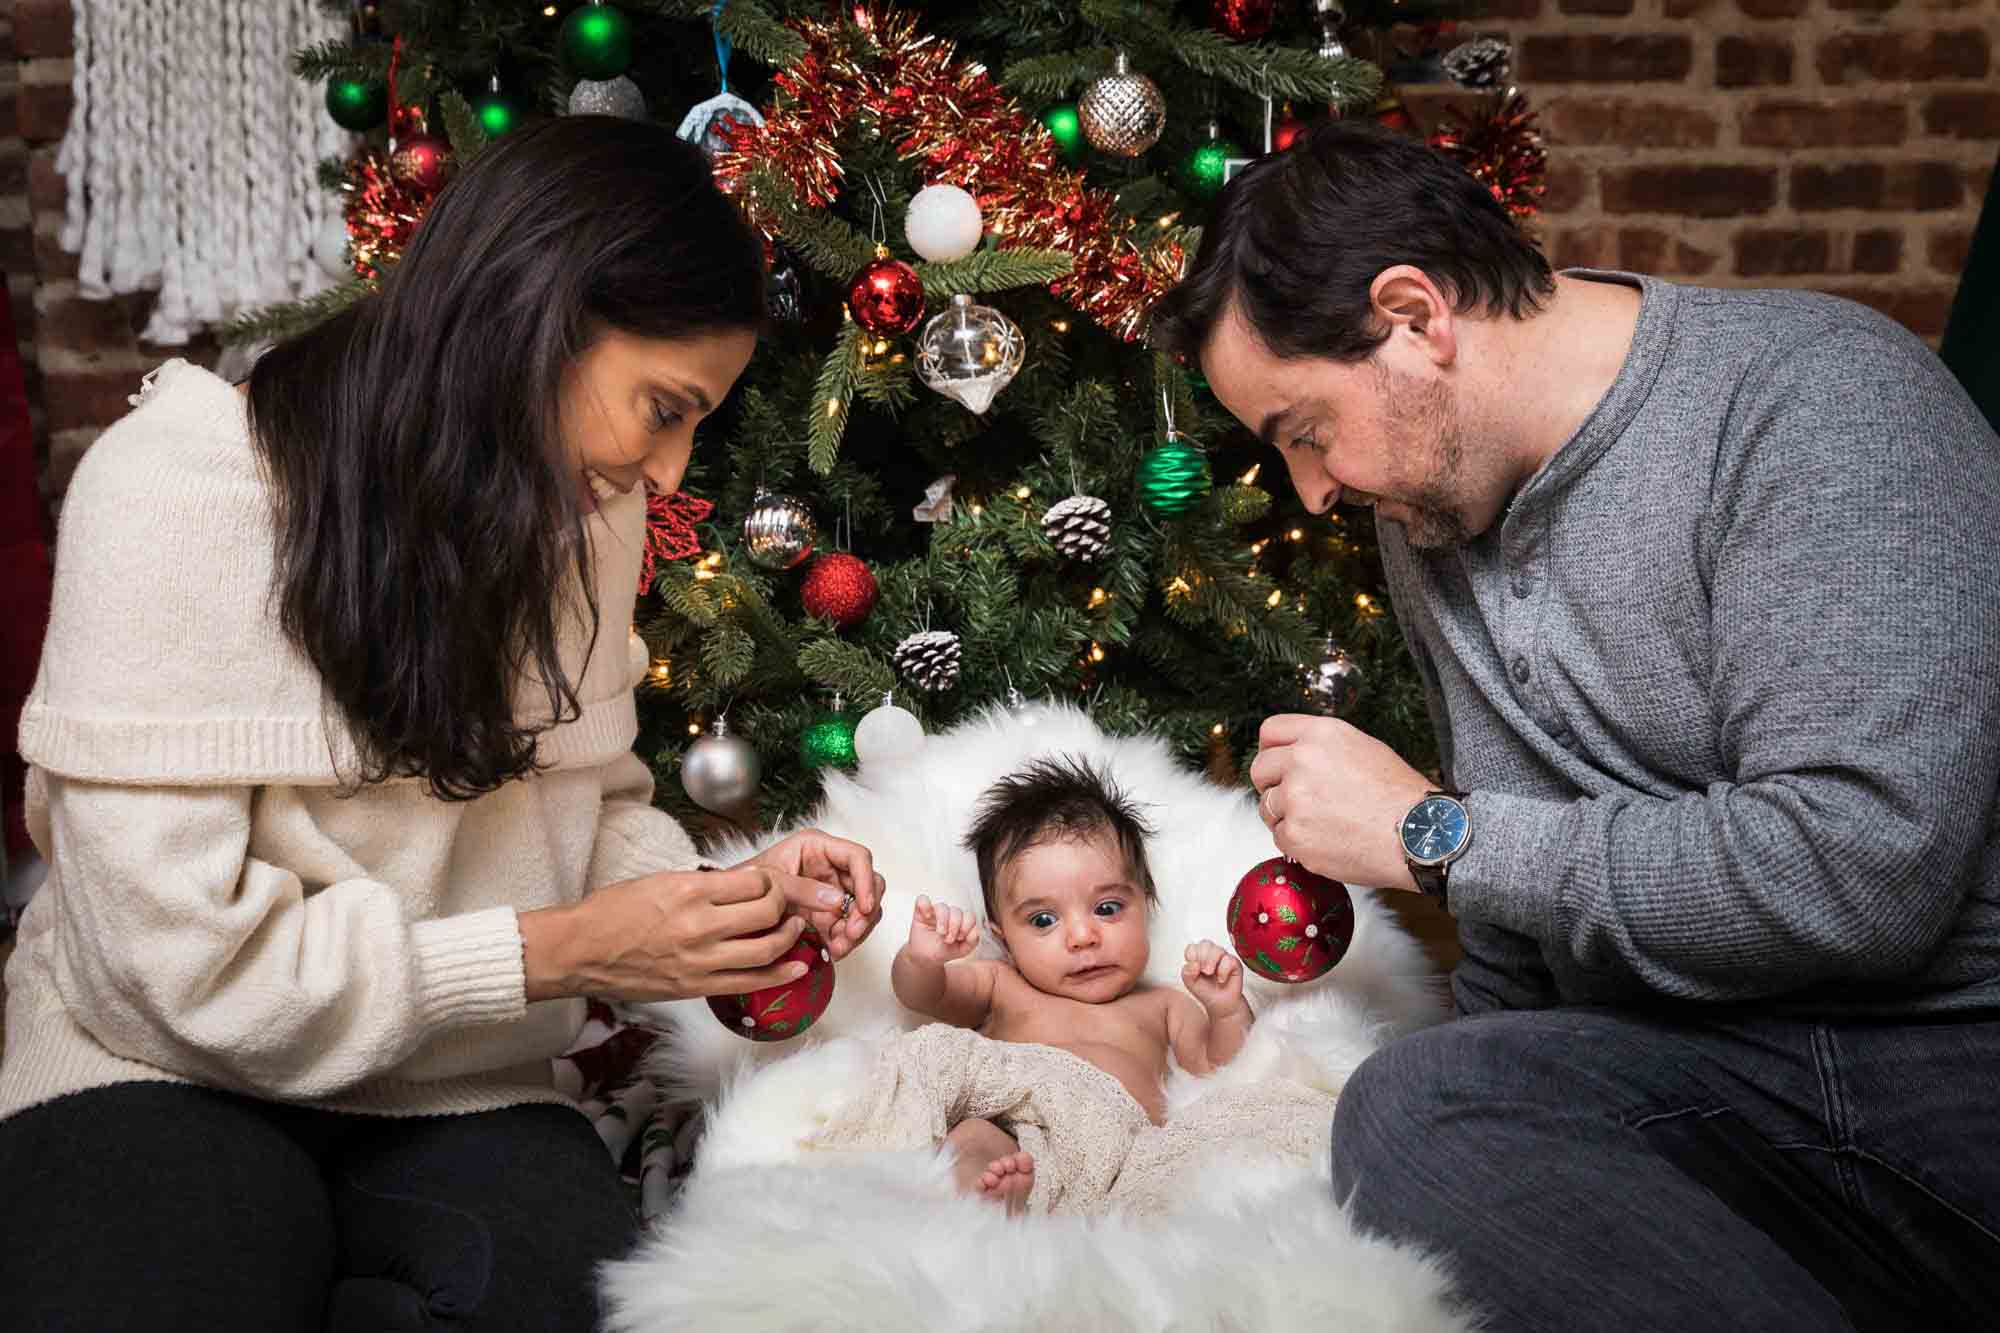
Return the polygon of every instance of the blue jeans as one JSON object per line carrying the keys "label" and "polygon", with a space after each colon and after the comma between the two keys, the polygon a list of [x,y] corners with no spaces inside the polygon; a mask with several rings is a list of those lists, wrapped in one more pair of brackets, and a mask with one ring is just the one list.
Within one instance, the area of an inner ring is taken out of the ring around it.
{"label": "blue jeans", "polygon": [[1889,1023],[1818,1023],[1727,1014],[1697,1020],[1576,1008],[1479,1014],[1389,1044],[1359,1067],[1340,1098],[1333,1137],[1334,1192],[1361,1226],[1442,1254],[1469,1306],[1488,1315],[1490,1330],[1707,1333],[1711,1330],[1944,1330],[2000,1327],[2000,1020],[1963,1018]]}
{"label": "blue jeans", "polygon": [[563,1106],[527,1105],[473,1115],[393,1119],[306,1110],[183,1085],[139,1082],[67,1096],[0,1122],[0,1192],[7,1221],[0,1242],[0,1328],[38,1332],[114,1330],[291,1333],[400,1333],[404,1330],[451,1330],[455,1333],[589,1333],[598,1322],[594,1266],[624,1253],[636,1239],[636,1221],[608,1152],[584,1116]]}

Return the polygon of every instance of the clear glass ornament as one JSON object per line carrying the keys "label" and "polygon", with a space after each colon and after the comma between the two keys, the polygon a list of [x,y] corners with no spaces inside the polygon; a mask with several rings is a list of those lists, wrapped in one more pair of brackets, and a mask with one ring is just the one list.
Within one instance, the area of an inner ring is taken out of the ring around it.
{"label": "clear glass ornament", "polygon": [[961,403],[975,414],[982,414],[1020,370],[1025,354],[1025,338],[1017,324],[994,308],[973,304],[970,296],[962,293],[953,297],[951,307],[928,322],[920,336],[917,359],[919,376],[928,387]]}

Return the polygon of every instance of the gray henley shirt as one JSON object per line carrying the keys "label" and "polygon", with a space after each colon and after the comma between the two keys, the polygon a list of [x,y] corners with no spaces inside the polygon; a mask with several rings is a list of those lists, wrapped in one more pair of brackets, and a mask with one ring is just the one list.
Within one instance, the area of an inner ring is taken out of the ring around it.
{"label": "gray henley shirt", "polygon": [[1705,290],[1629,274],[1575,271],[1569,276],[1636,285],[1644,297],[1634,340],[1618,378],[1581,427],[1517,492],[1502,520],[1462,550],[1419,554],[1385,521],[1379,539],[1396,613],[1425,680],[1450,782],[1470,792],[1472,843],[1449,877],[1465,957],[1452,982],[1462,1011],[1578,1003],[1749,1002],[1796,1014],[1891,1015],[2000,1007],[2000,481],[2000,442],[1938,359],[1903,328],[1853,303],[1802,292]]}

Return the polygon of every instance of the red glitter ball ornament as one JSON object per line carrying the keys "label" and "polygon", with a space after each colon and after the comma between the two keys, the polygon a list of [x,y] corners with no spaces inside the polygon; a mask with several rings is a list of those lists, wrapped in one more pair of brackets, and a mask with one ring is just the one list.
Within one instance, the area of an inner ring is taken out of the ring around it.
{"label": "red glitter ball ornament", "polygon": [[443,140],[426,134],[417,134],[398,140],[390,156],[390,171],[397,182],[408,188],[433,194],[443,186],[453,170],[453,157],[449,144]]}
{"label": "red glitter ball ornament", "polygon": [[822,556],[808,570],[802,581],[801,592],[803,605],[809,615],[830,620],[843,629],[852,627],[866,617],[876,603],[879,593],[878,581],[863,560],[848,553],[836,552]]}
{"label": "red glitter ball ornament", "polygon": [[422,106],[414,103],[400,103],[391,110],[389,121],[390,136],[400,141],[411,137],[422,136],[428,133],[427,117]]}
{"label": "red glitter ball ornament", "polygon": [[1275,0],[1211,0],[1211,24],[1215,30],[1234,41],[1252,41],[1262,38],[1270,29],[1274,21]]}
{"label": "red glitter ball ornament", "polygon": [[1271,980],[1290,983],[1310,981],[1332,969],[1344,955],[1352,939],[1356,916],[1345,884],[1317,874],[1284,857],[1274,857],[1252,868],[1240,881],[1227,906],[1226,928],[1238,955],[1248,969]]}
{"label": "red glitter ball ornament", "polygon": [[809,970],[796,980],[741,995],[708,997],[708,1005],[719,1020],[734,1033],[759,1043],[784,1040],[804,1033],[826,1011],[834,992],[834,966],[822,938],[808,925],[789,951],[773,965],[804,961]]}
{"label": "red glitter ball ornament", "polygon": [[912,266],[890,256],[886,247],[877,245],[877,258],[861,270],[848,289],[848,305],[854,319],[865,330],[880,337],[900,336],[912,330],[922,318],[925,308],[922,280]]}

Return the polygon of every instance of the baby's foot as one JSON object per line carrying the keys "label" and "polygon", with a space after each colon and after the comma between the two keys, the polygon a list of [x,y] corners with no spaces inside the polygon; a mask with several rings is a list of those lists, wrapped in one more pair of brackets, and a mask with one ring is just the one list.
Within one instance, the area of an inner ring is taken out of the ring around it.
{"label": "baby's foot", "polygon": [[1010,1214],[1017,1215],[1023,1212],[1034,1183],[1034,1160],[1031,1153],[1021,1151],[995,1158],[985,1166],[978,1183],[982,1196],[1004,1204]]}

